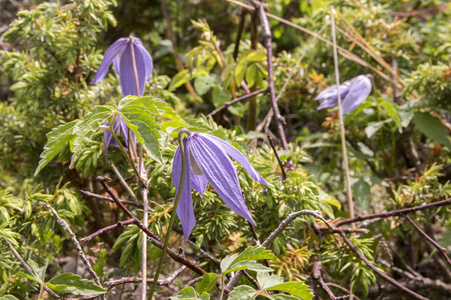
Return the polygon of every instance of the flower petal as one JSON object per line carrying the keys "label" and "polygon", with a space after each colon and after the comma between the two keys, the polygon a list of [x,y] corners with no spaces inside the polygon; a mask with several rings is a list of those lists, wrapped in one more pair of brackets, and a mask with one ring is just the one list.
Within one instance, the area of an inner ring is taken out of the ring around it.
{"label": "flower petal", "polygon": [[114,59],[127,47],[128,42],[129,38],[121,38],[111,45],[106,52],[95,77],[91,82],[91,84],[93,84],[102,81],[108,72],[109,66]]}
{"label": "flower petal", "polygon": [[[314,99],[322,102],[330,99],[335,98],[335,102],[336,101],[337,95],[337,88],[336,84],[333,85],[323,90],[323,91]],[[341,98],[344,98],[349,90],[351,83],[350,81],[346,81],[340,85],[340,88]]]}
{"label": "flower petal", "polygon": [[142,57],[143,55],[144,61],[144,65],[146,72],[145,76],[145,80],[148,81],[150,80],[151,70],[152,72],[153,64],[152,59],[150,55],[144,46],[142,42],[139,38],[135,38],[135,40],[136,50],[141,52]]}
{"label": "flower petal", "polygon": [[371,91],[372,87],[372,83],[370,78],[366,75],[360,75],[352,79],[351,85],[349,91],[346,96],[343,100],[343,114],[351,112],[361,105],[369,95]]}
{"label": "flower petal", "polygon": [[244,156],[241,152],[231,145],[221,139],[214,136],[202,133],[195,133],[198,135],[211,140],[219,146],[226,153],[243,166],[243,167],[253,179],[260,183],[268,185],[268,184],[265,180],[255,169]]}
{"label": "flower petal", "polygon": [[[128,146],[129,136],[129,129],[125,121],[123,120],[122,116],[119,116],[116,121],[116,122],[120,128],[122,134],[125,140],[126,146]],[[130,133],[132,139],[132,143],[136,144],[136,137],[135,135],[131,130]]]}
{"label": "flower petal", "polygon": [[211,140],[195,133],[190,139],[190,151],[192,151],[193,156],[210,184],[214,188],[225,204],[239,215],[245,218],[250,222],[255,225],[255,224],[245,204],[241,191],[235,168],[227,154]]}
{"label": "flower petal", "polygon": [[190,173],[191,175],[189,160],[189,144],[187,139],[183,140],[185,150],[186,166],[188,166],[186,169],[184,179],[183,186],[181,191],[179,191],[180,182],[182,170],[182,159],[181,155],[180,146],[176,150],[173,161],[172,176],[173,183],[176,189],[176,198],[179,192],[181,192],[179,203],[177,209],[177,214],[182,224],[183,231],[185,244],[189,237],[196,222],[194,212],[192,200],[191,190],[191,186]]}
{"label": "flower petal", "polygon": [[[140,51],[135,51],[137,47],[133,44],[129,43],[123,52],[120,58],[119,66],[120,72],[119,76],[122,93],[123,97],[130,95],[140,96],[143,94],[144,88],[146,71],[144,65],[144,59]],[[133,64],[131,49],[133,46],[136,66],[137,70],[139,91],[139,95],[137,94]]]}
{"label": "flower petal", "polygon": [[[111,133],[108,129],[104,129],[104,138],[103,151],[106,152],[109,146],[111,146],[118,147],[118,145],[114,139],[112,134]],[[107,122],[104,123],[105,126],[109,126],[111,124]]]}

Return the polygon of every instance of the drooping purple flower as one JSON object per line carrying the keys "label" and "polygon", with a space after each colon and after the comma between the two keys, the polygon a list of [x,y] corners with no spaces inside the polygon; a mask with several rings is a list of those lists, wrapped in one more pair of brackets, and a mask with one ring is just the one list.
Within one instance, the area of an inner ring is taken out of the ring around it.
{"label": "drooping purple flower", "polygon": [[[339,89],[342,102],[342,111],[344,115],[354,110],[363,103],[370,93],[372,88],[371,77],[372,75],[366,74],[368,75],[360,75],[352,79],[341,84]],[[338,104],[337,85],[336,84],[327,88],[320,93],[315,99],[321,102],[317,109],[318,110],[331,107],[339,105]]]}
{"label": "drooping purple flower", "polygon": [[176,150],[173,161],[172,179],[176,190],[176,196],[181,192],[177,213],[182,224],[185,243],[191,233],[196,221],[194,214],[191,191],[192,188],[197,191],[202,195],[206,189],[207,181],[213,187],[226,205],[236,213],[255,225],[255,223],[247,208],[243,197],[235,168],[232,162],[228,156],[240,163],[253,179],[262,184],[268,184],[246,159],[241,152],[226,142],[216,137],[203,133],[196,132],[190,136],[183,139],[186,166],[182,191],[179,190],[180,181],[182,170],[182,160],[180,147]]}
{"label": "drooping purple flower", "polygon": [[[152,67],[152,58],[145,48],[141,40],[135,37],[130,37],[126,38],[122,38],[113,43],[106,52],[95,77],[91,84],[102,81],[105,77],[108,71],[110,65],[112,62],[116,73],[119,77],[123,97],[130,95],[139,96],[143,94],[145,83],[150,78]],[[114,131],[124,136],[126,144],[128,146],[128,128],[120,115],[113,126]],[[104,147],[105,151],[109,146],[119,147],[108,129],[104,129]],[[134,55],[139,89],[139,95],[137,95],[135,72],[134,71],[133,57]],[[136,144],[136,136],[131,131],[132,142]],[[109,127],[109,122],[104,124]]]}
{"label": "drooping purple flower", "polygon": [[[130,37],[126,38],[121,38],[111,45],[109,49],[106,52],[95,77],[91,84],[102,81],[105,77],[108,71],[110,64],[113,63],[116,74],[119,76],[122,93],[123,97],[130,95],[141,96],[143,93],[146,80],[149,80],[153,66],[151,57],[145,48],[141,40],[135,37]],[[137,95],[136,83],[132,57],[134,55],[138,78],[139,91],[139,95]]]}

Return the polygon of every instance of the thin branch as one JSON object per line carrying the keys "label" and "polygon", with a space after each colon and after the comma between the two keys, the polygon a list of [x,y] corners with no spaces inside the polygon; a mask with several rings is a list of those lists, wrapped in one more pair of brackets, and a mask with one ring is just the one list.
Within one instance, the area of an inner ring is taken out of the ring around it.
{"label": "thin branch", "polygon": [[[22,265],[25,269],[34,274],[33,270],[31,268],[20,255],[9,242],[6,242],[6,244],[10,250],[16,258]],[[57,299],[61,299],[61,297],[59,296],[50,289],[49,287],[45,286],[44,285],[44,289],[55,298]]]}
{"label": "thin branch", "polygon": [[[89,192],[89,191],[80,190],[80,192],[87,196],[103,200],[110,202],[115,203],[115,202],[112,198]],[[143,207],[143,204],[139,202],[124,200],[120,199],[119,201],[124,204],[129,205],[135,206],[141,208]]]}
{"label": "thin branch", "polygon": [[107,232],[120,227],[125,227],[129,225],[134,223],[134,219],[130,219],[125,221],[120,221],[115,224],[105,227],[87,236],[80,239],[80,242],[85,243],[90,241],[94,238],[105,232]]}
{"label": "thin branch", "polygon": [[445,248],[441,246],[433,239],[422,230],[409,216],[405,216],[405,217],[409,222],[420,234],[425,239],[437,249],[441,255],[446,261],[449,265],[451,265],[451,261],[447,254],[446,253],[446,248]]}
{"label": "thin branch", "polygon": [[39,204],[46,207],[55,217],[58,223],[66,232],[70,237],[70,238],[75,245],[77,252],[81,259],[83,263],[87,269],[89,273],[93,278],[96,284],[102,287],[102,285],[96,273],[92,268],[90,263],[86,257],[84,252],[74,233],[72,231],[69,226],[64,220],[60,218],[57,212],[48,204],[43,202],[39,202]]}
{"label": "thin branch", "polygon": [[[335,22],[334,18],[335,10],[333,6],[331,6],[331,23],[333,43],[333,52],[335,73],[335,77],[337,89],[337,96],[339,112],[339,116],[340,132],[342,148],[343,157],[343,161],[345,169],[346,187],[347,191],[346,195],[347,195],[349,214],[351,218],[354,218],[354,205],[351,186],[350,179],[350,175],[348,159],[347,152],[345,130],[343,118],[343,112],[341,95],[340,90],[340,83],[339,72],[338,59],[336,37],[335,26]],[[352,224],[351,227],[354,228],[356,224]]]}
{"label": "thin branch", "polygon": [[236,61],[238,56],[239,50],[240,42],[244,28],[245,22],[245,18],[247,13],[248,12],[244,9],[241,10],[239,25],[238,24],[238,29],[235,41],[235,46],[233,54],[234,61]]}
{"label": "thin branch", "polygon": [[451,198],[445,200],[432,203],[414,207],[397,210],[392,211],[383,213],[365,215],[347,219],[338,222],[334,224],[337,227],[347,224],[358,222],[371,219],[376,219],[380,218],[384,219],[389,217],[402,215],[413,212],[428,209],[433,207],[437,207],[451,204]]}
{"label": "thin branch", "polygon": [[122,175],[121,175],[119,171],[113,162],[111,160],[110,165],[111,167],[118,178],[122,185],[127,191],[136,203],[137,201],[138,203],[138,199],[137,197],[126,182]]}
{"label": "thin branch", "polygon": [[389,276],[383,272],[368,260],[356,247],[348,238],[345,233],[340,233],[340,235],[348,246],[361,260],[365,262],[366,265],[382,278],[389,283],[408,294],[415,298],[415,299],[428,300],[427,298],[420,295],[409,289],[405,287]]}
{"label": "thin branch", "polygon": [[266,89],[261,89],[256,91],[242,96],[233,100],[226,102],[220,107],[216,109],[207,115],[206,118],[210,117],[221,111],[234,104],[248,99],[253,97],[261,93],[264,93],[268,91],[267,87]]}
{"label": "thin branch", "polygon": [[285,181],[287,177],[285,169],[279,156],[275,147],[274,142],[272,138],[268,133],[267,136],[270,145],[272,149],[275,154],[277,160],[280,166],[282,174],[283,181]]}
{"label": "thin branch", "polygon": [[[271,33],[268,20],[266,14],[262,5],[255,9],[258,9],[258,14],[262,30],[263,31],[264,45],[267,51],[267,65],[268,75],[267,79],[268,83],[269,94],[278,132],[279,137],[281,141],[282,146],[285,151],[289,150],[283,126],[284,120],[280,113],[277,102],[277,99],[275,94],[274,75],[273,61],[272,44],[272,40]],[[288,163],[291,169],[292,163],[291,159],[288,159]]]}

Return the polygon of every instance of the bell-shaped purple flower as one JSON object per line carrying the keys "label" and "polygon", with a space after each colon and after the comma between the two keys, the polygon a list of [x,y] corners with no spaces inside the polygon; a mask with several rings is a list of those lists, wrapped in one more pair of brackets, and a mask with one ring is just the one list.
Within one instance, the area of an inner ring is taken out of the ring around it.
{"label": "bell-shaped purple flower", "polygon": [[[145,83],[150,78],[152,67],[152,58],[145,48],[141,40],[135,37],[130,37],[117,40],[106,52],[95,77],[91,84],[102,81],[105,77],[108,71],[110,65],[112,62],[116,73],[119,77],[123,97],[130,95],[139,96],[143,94]],[[128,145],[128,128],[120,115],[113,126],[114,131],[124,136],[126,144]],[[104,131],[104,147],[105,151],[110,146],[118,146],[110,131],[106,129]],[[136,66],[137,79],[139,88],[139,95],[137,95],[136,80],[134,69],[134,63]],[[132,142],[136,144],[136,136],[131,131]],[[104,125],[109,126],[109,122]],[[135,63],[132,61],[134,56]]]}
{"label": "bell-shaped purple flower", "polygon": [[182,160],[180,147],[176,150],[173,161],[172,179],[176,190],[176,196],[181,192],[177,213],[182,224],[185,243],[189,237],[196,222],[194,214],[191,191],[192,187],[201,194],[205,193],[207,182],[213,187],[227,206],[239,215],[243,217],[255,225],[255,223],[247,208],[243,197],[235,168],[232,162],[228,156],[240,163],[253,179],[263,184],[268,184],[246,159],[241,152],[226,142],[216,137],[207,134],[195,132],[190,136],[183,139],[185,154],[186,167],[183,186],[180,192],[179,188],[182,169]]}
{"label": "bell-shaped purple flower", "polygon": [[[351,112],[361,105],[371,92],[372,85],[371,80],[371,75],[360,75],[352,79],[341,84],[339,89],[342,102],[342,110],[344,115]],[[315,99],[321,102],[317,109],[318,110],[331,107],[338,105],[337,85],[336,84],[327,88],[320,93]]]}
{"label": "bell-shaped purple flower", "polygon": [[[116,74],[119,76],[122,93],[123,97],[130,95],[141,96],[143,93],[146,80],[149,80],[153,66],[151,57],[145,48],[141,40],[135,37],[130,37],[126,38],[122,38],[113,43],[106,52],[95,77],[91,84],[102,81],[105,77],[108,71],[110,64],[113,63]],[[133,64],[133,57],[134,56],[136,65],[139,89],[139,95],[137,95],[136,82]]]}

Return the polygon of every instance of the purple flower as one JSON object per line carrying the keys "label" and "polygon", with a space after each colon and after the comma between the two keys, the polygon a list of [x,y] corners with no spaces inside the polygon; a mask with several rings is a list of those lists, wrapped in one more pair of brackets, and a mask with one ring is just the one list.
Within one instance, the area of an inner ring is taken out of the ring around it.
{"label": "purple flower", "polygon": [[[133,37],[122,38],[113,43],[106,52],[95,77],[91,84],[102,81],[107,74],[110,64],[113,63],[116,74],[119,76],[123,97],[130,95],[141,96],[144,90],[145,81],[149,79],[152,71],[152,59],[139,38]],[[137,71],[139,88],[139,95],[136,95],[136,86],[132,55],[132,49],[134,54]]]}
{"label": "purple flower", "polygon": [[[361,105],[371,92],[372,84],[370,79],[372,75],[366,74],[368,75],[360,75],[352,79],[341,84],[339,89],[342,101],[342,110],[343,114],[351,112]],[[337,87],[336,84],[327,88],[320,93],[315,99],[321,102],[320,106],[316,109],[318,110],[331,107],[338,105]]]}
{"label": "purple flower", "polygon": [[[106,52],[95,77],[91,84],[102,81],[107,74],[110,64],[113,63],[116,74],[119,76],[122,93],[124,97],[129,95],[140,96],[143,94],[145,82],[150,78],[152,67],[152,59],[139,38],[134,37],[122,38],[113,43]],[[123,135],[127,146],[128,144],[128,127],[123,119],[120,115],[113,126],[115,132]],[[109,146],[119,147],[109,130],[104,129],[104,147],[105,151]],[[139,90],[139,95],[136,94],[136,83],[133,62],[132,50],[135,58],[135,63],[137,70]],[[136,144],[136,136],[131,131],[132,142]],[[109,126],[107,122],[104,125]]]}
{"label": "purple flower", "polygon": [[191,191],[191,187],[201,194],[205,192],[207,181],[213,187],[227,206],[239,215],[243,217],[255,225],[255,223],[247,208],[243,197],[235,168],[228,155],[241,164],[253,179],[263,184],[268,184],[246,159],[241,152],[226,142],[216,137],[207,134],[195,132],[190,136],[183,139],[185,154],[186,170],[182,190],[179,192],[180,179],[182,171],[182,160],[180,148],[179,146],[174,154],[172,177],[173,183],[176,189],[176,195],[181,192],[177,213],[182,224],[185,243],[191,233],[196,221],[193,208]]}

